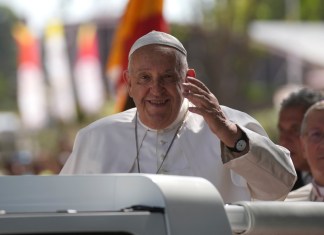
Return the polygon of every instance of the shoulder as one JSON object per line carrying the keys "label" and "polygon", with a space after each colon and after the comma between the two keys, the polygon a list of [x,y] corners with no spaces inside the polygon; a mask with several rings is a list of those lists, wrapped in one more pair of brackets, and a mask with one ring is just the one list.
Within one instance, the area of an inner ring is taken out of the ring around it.
{"label": "shoulder", "polygon": [[285,201],[309,201],[309,197],[313,186],[312,187],[312,183],[310,183],[300,188],[290,192],[287,197]]}
{"label": "shoulder", "polygon": [[131,125],[135,116],[136,111],[136,107],[131,109],[127,110],[126,111],[111,115],[105,117],[95,121],[91,123],[85,127],[80,130],[80,131],[85,132],[90,132],[94,131],[107,130],[107,128],[113,128]]}

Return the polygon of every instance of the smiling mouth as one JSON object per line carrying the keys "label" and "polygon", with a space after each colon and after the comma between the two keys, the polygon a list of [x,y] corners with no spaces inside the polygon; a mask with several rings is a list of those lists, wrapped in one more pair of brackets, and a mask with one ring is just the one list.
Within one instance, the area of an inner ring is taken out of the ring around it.
{"label": "smiling mouth", "polygon": [[165,100],[149,100],[148,103],[149,103],[156,106],[162,106],[164,105],[169,101]]}

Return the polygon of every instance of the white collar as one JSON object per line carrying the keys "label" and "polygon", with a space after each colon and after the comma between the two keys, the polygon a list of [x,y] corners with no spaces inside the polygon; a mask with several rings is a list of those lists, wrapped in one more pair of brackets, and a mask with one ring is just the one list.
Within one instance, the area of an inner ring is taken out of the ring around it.
{"label": "white collar", "polygon": [[314,185],[312,186],[316,189],[316,193],[318,194],[318,196],[324,197],[324,186],[321,186],[316,183],[314,179],[312,183]]}

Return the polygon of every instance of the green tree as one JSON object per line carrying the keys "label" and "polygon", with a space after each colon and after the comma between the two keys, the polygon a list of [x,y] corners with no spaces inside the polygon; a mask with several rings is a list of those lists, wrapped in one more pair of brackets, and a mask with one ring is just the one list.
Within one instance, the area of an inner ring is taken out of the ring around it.
{"label": "green tree", "polygon": [[16,109],[16,72],[17,68],[16,59],[17,49],[12,34],[12,28],[14,24],[17,20],[17,18],[12,11],[4,7],[0,7],[0,101],[0,110],[11,110]]}

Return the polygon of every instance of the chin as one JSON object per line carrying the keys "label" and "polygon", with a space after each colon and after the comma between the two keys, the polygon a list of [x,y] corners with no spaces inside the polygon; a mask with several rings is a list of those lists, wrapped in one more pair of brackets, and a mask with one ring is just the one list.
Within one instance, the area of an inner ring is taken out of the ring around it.
{"label": "chin", "polygon": [[154,129],[163,129],[170,125],[173,122],[167,121],[165,121],[167,120],[159,116],[153,116],[155,117],[151,117],[150,120],[152,120],[149,127],[153,128]]}

